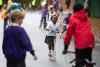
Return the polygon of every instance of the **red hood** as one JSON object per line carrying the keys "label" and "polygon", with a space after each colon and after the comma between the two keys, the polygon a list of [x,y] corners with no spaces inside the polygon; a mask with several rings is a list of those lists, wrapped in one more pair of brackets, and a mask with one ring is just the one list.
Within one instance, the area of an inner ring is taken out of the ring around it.
{"label": "red hood", "polygon": [[84,8],[83,10],[82,10],[78,12],[74,13],[73,17],[77,18],[78,19],[83,22],[84,21],[85,23],[88,19],[87,13],[86,12]]}

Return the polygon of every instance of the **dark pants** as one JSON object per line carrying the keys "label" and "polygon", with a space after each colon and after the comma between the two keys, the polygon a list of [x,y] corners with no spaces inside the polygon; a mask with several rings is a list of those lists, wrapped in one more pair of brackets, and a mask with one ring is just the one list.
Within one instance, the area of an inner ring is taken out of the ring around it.
{"label": "dark pants", "polygon": [[39,26],[41,29],[42,25],[43,24],[45,25],[43,27],[45,28],[47,25],[46,21],[46,17],[42,17],[41,20],[40,26]]}
{"label": "dark pants", "polygon": [[16,61],[18,62],[12,61],[7,60],[7,67],[26,67],[25,61],[18,61],[20,62]]}
{"label": "dark pants", "polygon": [[[87,59],[90,63],[92,60],[92,48],[88,48],[84,49],[76,49],[76,66],[74,67],[84,67],[84,66],[86,63],[85,59]],[[90,66],[89,65],[89,67],[90,67]]]}
{"label": "dark pants", "polygon": [[48,21],[50,16],[48,12],[47,14],[47,19]]}

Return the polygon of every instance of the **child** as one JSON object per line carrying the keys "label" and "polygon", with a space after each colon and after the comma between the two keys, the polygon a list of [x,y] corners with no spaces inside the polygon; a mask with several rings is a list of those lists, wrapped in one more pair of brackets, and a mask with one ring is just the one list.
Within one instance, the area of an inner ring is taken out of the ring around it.
{"label": "child", "polygon": [[0,18],[1,19],[7,18],[6,17],[7,10],[7,6],[8,5],[4,4],[1,11],[2,12]]}
{"label": "child", "polygon": [[8,20],[7,15],[7,5],[5,3],[2,8],[2,12],[0,18],[0,19],[4,19],[4,31],[6,29],[7,23],[7,18]]}
{"label": "child", "polygon": [[66,30],[68,26],[69,20],[71,16],[71,13],[69,13],[68,12],[67,17],[64,18],[63,23],[64,21],[63,25],[63,29],[61,33],[60,32],[60,37],[61,39],[62,35]]}
{"label": "child", "polygon": [[45,43],[49,44],[48,45],[49,53],[49,57],[53,52],[54,54],[55,45],[54,44],[56,37],[56,33],[59,32],[59,26],[57,22],[58,18],[56,15],[53,15],[51,18],[51,22],[49,22],[46,28],[47,32],[45,40]]}
{"label": "child", "polygon": [[55,1],[53,6],[55,11],[57,12],[59,8],[59,2],[60,1],[56,0]]}
{"label": "child", "polygon": [[71,0],[66,0],[67,9],[69,9],[70,8]]}
{"label": "child", "polygon": [[63,7],[61,5],[59,11],[60,15],[63,15]]}
{"label": "child", "polygon": [[16,12],[11,13],[11,19],[12,23],[4,32],[3,44],[2,47],[4,56],[5,55],[7,62],[7,67],[26,67],[25,63],[26,51],[29,51],[33,56],[36,61],[37,58],[35,54],[35,51],[33,50],[32,45],[28,36],[24,29],[21,27],[20,26],[22,23],[24,17],[21,11],[14,11]]}
{"label": "child", "polygon": [[39,28],[43,27],[42,26],[43,23],[44,25],[44,30],[47,24],[46,17],[46,16],[48,12],[47,6],[46,5],[42,8],[41,13],[42,13],[41,20]]}
{"label": "child", "polygon": [[76,64],[75,62],[76,66],[74,67],[83,67],[85,64],[87,59],[89,62],[89,63],[88,67],[93,67],[91,62],[92,62],[92,51],[94,47],[95,41],[94,40],[94,36],[92,32],[91,31],[91,26],[89,18],[88,18],[86,10],[85,10],[83,5],[79,3],[80,4],[75,4],[73,8],[73,12],[74,12],[73,16],[70,18],[69,25],[67,30],[66,35],[64,39],[64,45],[65,43],[64,48],[63,54],[66,54],[67,52],[68,46],[70,43],[70,41],[73,34],[74,38],[75,42],[74,40],[75,44],[75,50]]}
{"label": "child", "polygon": [[58,12],[56,12],[53,6],[50,7],[49,16],[49,20],[51,20],[51,18],[54,14],[55,15],[58,17],[59,16]]}

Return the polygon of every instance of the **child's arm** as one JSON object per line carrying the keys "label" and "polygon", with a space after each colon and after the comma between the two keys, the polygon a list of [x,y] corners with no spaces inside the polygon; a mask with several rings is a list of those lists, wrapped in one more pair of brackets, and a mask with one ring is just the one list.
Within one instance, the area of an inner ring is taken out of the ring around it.
{"label": "child's arm", "polygon": [[70,43],[71,38],[74,32],[75,26],[75,21],[74,23],[73,18],[71,18],[69,22],[69,25],[67,31],[65,35],[64,42],[65,45],[69,45]]}
{"label": "child's arm", "polygon": [[50,29],[46,29],[46,31],[53,32],[54,32],[54,31]]}
{"label": "child's arm", "polygon": [[21,43],[21,45],[23,46],[23,50],[24,48],[26,51],[30,51],[30,52],[34,57],[35,61],[37,58],[35,54],[35,50],[33,50],[32,45],[28,36],[24,29],[23,30],[22,28],[21,33],[19,37],[21,37],[19,39]]}
{"label": "child's arm", "polygon": [[4,9],[5,10],[2,10],[1,18],[4,19],[7,17],[6,13],[8,12]]}
{"label": "child's arm", "polygon": [[51,30],[46,28],[46,31],[51,31]]}

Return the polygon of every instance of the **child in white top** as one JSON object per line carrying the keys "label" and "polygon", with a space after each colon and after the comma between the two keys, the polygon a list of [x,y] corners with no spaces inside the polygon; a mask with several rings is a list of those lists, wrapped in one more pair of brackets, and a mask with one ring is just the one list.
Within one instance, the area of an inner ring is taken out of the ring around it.
{"label": "child in white top", "polygon": [[59,31],[59,24],[57,23],[58,17],[55,15],[54,14],[51,18],[51,22],[49,22],[46,28],[47,32],[46,33],[45,43],[48,44],[49,53],[49,57],[50,55],[52,50],[54,53],[54,49],[55,45],[54,47],[54,42],[56,38],[56,33],[60,32]]}

